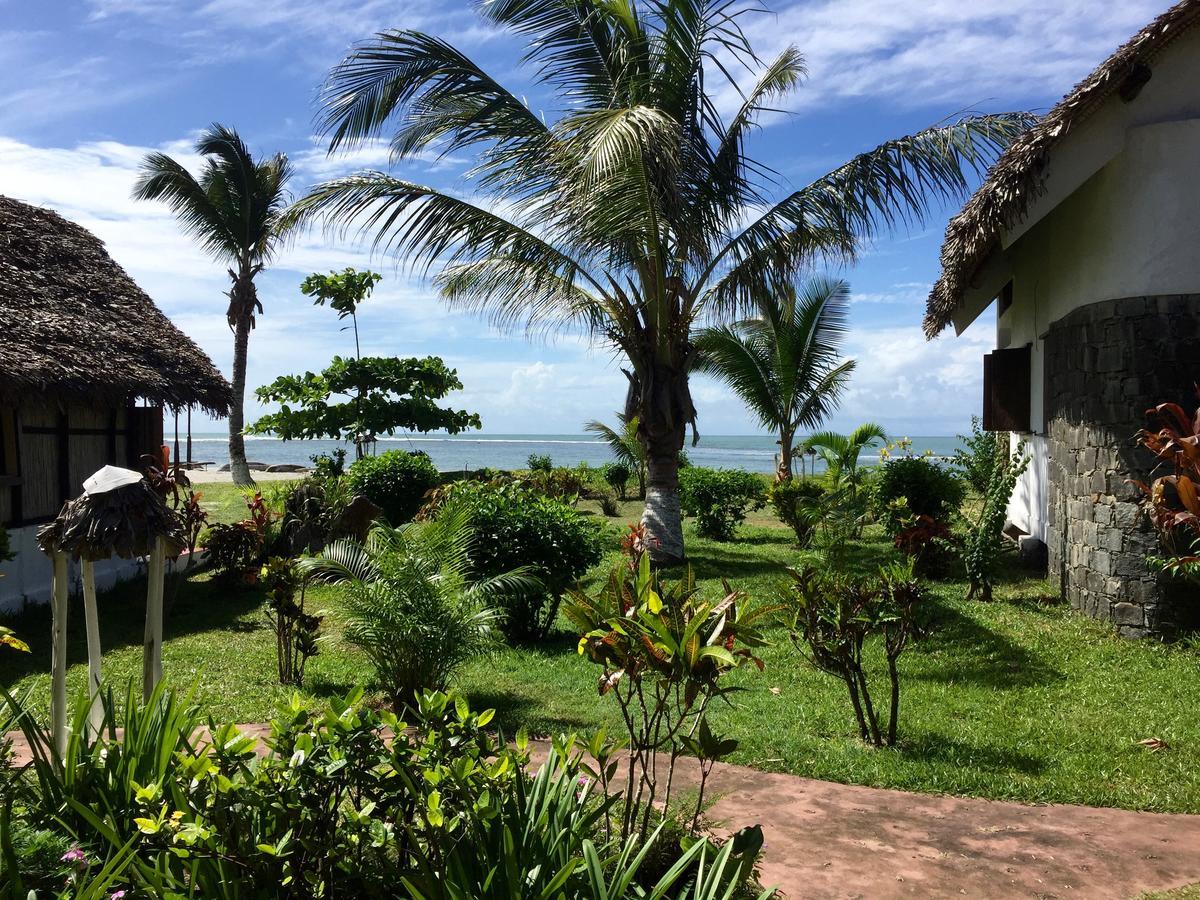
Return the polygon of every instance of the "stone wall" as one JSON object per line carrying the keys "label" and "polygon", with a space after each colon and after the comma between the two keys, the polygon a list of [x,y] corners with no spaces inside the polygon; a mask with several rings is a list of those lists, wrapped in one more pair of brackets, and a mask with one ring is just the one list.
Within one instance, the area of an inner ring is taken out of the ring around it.
{"label": "stone wall", "polygon": [[1077,309],[1051,325],[1045,339],[1045,423],[1049,441],[1048,541],[1049,573],[1071,605],[1092,617],[1111,620],[1123,635],[1169,634],[1200,607],[1200,603],[1177,602],[1178,589],[1165,590],[1147,565],[1146,557],[1158,551],[1158,540],[1140,505],[1141,493],[1128,479],[1147,479],[1153,460],[1136,443],[1136,434],[1145,422],[1144,410],[1169,399],[1191,408],[1197,404],[1193,386],[1200,378],[1200,295],[1106,300]]}

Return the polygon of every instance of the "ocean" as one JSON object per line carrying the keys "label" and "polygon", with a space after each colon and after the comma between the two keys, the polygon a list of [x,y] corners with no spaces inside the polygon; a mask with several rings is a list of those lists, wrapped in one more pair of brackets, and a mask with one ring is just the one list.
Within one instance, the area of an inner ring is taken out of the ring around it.
{"label": "ocean", "polygon": [[[606,444],[589,435],[551,434],[472,434],[451,436],[433,434],[379,438],[376,453],[394,449],[425,451],[442,472],[484,468],[509,469],[524,468],[530,454],[550,455],[555,465],[572,466],[584,462],[596,467],[610,460],[611,455]],[[685,447],[690,460],[697,465],[718,468],[733,468],[766,473],[773,472],[778,448],[774,438],[764,435],[702,435],[699,445]],[[308,465],[314,455],[327,454],[339,446],[346,446],[349,459],[353,460],[353,447],[331,440],[284,441],[268,436],[247,436],[247,459],[268,464],[290,463]],[[216,468],[228,462],[227,439],[223,434],[206,433],[192,435],[192,460],[213,462]],[[939,456],[951,455],[958,444],[957,438],[944,436],[911,437],[914,452],[921,453],[928,450]],[[867,465],[878,464],[879,456],[876,449],[863,452],[859,463]],[[180,456],[186,460],[186,435],[180,434]],[[173,444],[173,434],[168,426],[167,443]]]}

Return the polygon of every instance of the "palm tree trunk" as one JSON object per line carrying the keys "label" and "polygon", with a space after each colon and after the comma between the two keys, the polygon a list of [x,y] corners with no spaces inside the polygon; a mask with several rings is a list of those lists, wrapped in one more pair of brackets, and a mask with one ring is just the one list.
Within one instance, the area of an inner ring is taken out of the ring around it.
{"label": "palm tree trunk", "polygon": [[780,445],[781,449],[779,465],[776,474],[776,481],[792,480],[793,475],[793,446],[794,435],[791,431],[784,429],[781,433]]}
{"label": "palm tree trunk", "polygon": [[230,470],[234,484],[241,486],[253,486],[254,482],[247,464],[243,435],[244,421],[244,401],[250,324],[249,317],[244,315],[237,318],[234,330],[234,351],[231,383],[233,396],[229,412],[229,446]]}
{"label": "palm tree trunk", "polygon": [[678,440],[659,441],[648,447],[648,472],[644,510],[641,522],[646,531],[651,559],[656,565],[672,565],[684,561],[684,549],[678,481],[678,454],[683,442],[683,429],[678,430]]}
{"label": "palm tree trunk", "polygon": [[237,272],[229,271],[233,281],[227,319],[234,332],[234,351],[231,382],[232,398],[229,414],[229,452],[231,477],[236,486],[253,486],[254,482],[247,463],[243,436],[244,420],[244,403],[249,334],[254,325],[254,317],[258,304],[253,278],[256,270],[246,261],[242,261]]}

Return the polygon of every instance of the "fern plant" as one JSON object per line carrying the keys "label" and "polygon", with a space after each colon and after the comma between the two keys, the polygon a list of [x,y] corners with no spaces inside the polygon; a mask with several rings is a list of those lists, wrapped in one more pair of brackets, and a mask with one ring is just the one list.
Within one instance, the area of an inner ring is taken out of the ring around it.
{"label": "fern plant", "polygon": [[1019,442],[1014,452],[991,470],[983,492],[982,505],[977,518],[969,526],[958,551],[970,582],[968,599],[979,597],[987,602],[992,599],[993,582],[1003,557],[1012,547],[1002,534],[1007,515],[1007,509],[1018,479],[1028,466],[1029,459],[1024,453],[1024,444]]}
{"label": "fern plant", "polygon": [[467,661],[488,651],[495,644],[501,601],[506,595],[540,589],[540,582],[523,568],[484,578],[473,577],[470,560],[474,537],[467,508],[451,501],[434,520],[410,523],[397,529],[378,525],[363,543],[342,540],[327,547],[320,556],[299,561],[306,575],[344,586],[345,638],[367,655],[375,669],[378,681],[398,708],[413,701],[421,691],[443,689],[455,671]]}

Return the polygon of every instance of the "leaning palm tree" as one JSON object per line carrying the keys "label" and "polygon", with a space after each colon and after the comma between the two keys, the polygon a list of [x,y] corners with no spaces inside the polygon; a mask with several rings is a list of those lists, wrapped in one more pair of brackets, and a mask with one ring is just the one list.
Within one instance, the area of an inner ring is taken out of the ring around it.
{"label": "leaning palm tree", "polygon": [[639,499],[644,500],[646,496],[646,450],[638,435],[638,418],[618,411],[617,418],[620,427],[620,431],[598,420],[591,420],[584,425],[585,432],[599,436],[608,446],[615,459],[624,464],[637,474],[639,487]]}
{"label": "leaning palm tree", "polygon": [[249,333],[255,326],[255,315],[262,312],[254,280],[274,255],[287,227],[281,216],[289,203],[285,187],[292,170],[283,153],[257,162],[235,130],[215,123],[197,139],[195,151],[206,159],[198,179],[180,163],[164,153],[155,152],[146,156],[132,194],[136,200],[165,200],[184,227],[214,257],[228,264],[232,282],[226,316],[234,337],[232,379],[233,400],[229,410],[229,446],[230,468],[235,485],[253,485],[246,459],[243,434],[245,384]]}
{"label": "leaning palm tree", "polygon": [[852,496],[857,493],[859,457],[863,450],[873,446],[877,442],[881,444],[886,443],[888,439],[883,427],[875,423],[863,423],[848,435],[827,431],[816,433],[804,440],[798,449],[802,452],[814,451],[824,462],[832,480],[848,488]]}
{"label": "leaning palm tree", "polygon": [[[784,103],[806,74],[803,59],[791,46],[765,64],[756,57],[741,24],[757,5],[685,0],[491,0],[477,4],[488,23],[525,37],[534,78],[557,95],[557,109],[534,111],[461,52],[435,36],[408,30],[384,32],[354,50],[332,73],[323,92],[323,127],[334,153],[390,133],[394,164],[428,153],[475,156],[467,192],[447,192],[374,171],[319,184],[294,210],[296,218],[322,217],[328,227],[359,229],[396,258],[422,272],[437,264],[436,283],[451,305],[488,312],[498,326],[584,331],[608,343],[628,360],[625,415],[636,418],[649,463],[644,521],[656,563],[682,559],[683,543],[677,482],[678,454],[696,417],[688,380],[696,355],[690,332],[700,319],[736,317],[818,259],[851,260],[864,239],[895,226],[921,222],[967,189],[971,180],[1031,121],[1024,115],[969,116],[896,139],[860,155],[801,189],[777,197],[777,175],[746,152],[761,117]],[[753,71],[754,84],[735,85],[733,72]],[[733,91],[743,98],[728,114],[720,102]]]}
{"label": "leaning palm tree", "polygon": [[725,326],[705,328],[694,340],[699,352],[696,369],[716,376],[739,396],[764,427],[779,433],[780,455],[777,477],[779,481],[792,478],[794,445],[797,432],[814,430],[835,408],[855,366],[854,360],[840,360],[840,342],[846,332],[848,315],[848,286],[843,280],[811,279],[799,292],[793,287],[761,299],[757,307],[757,317]]}

